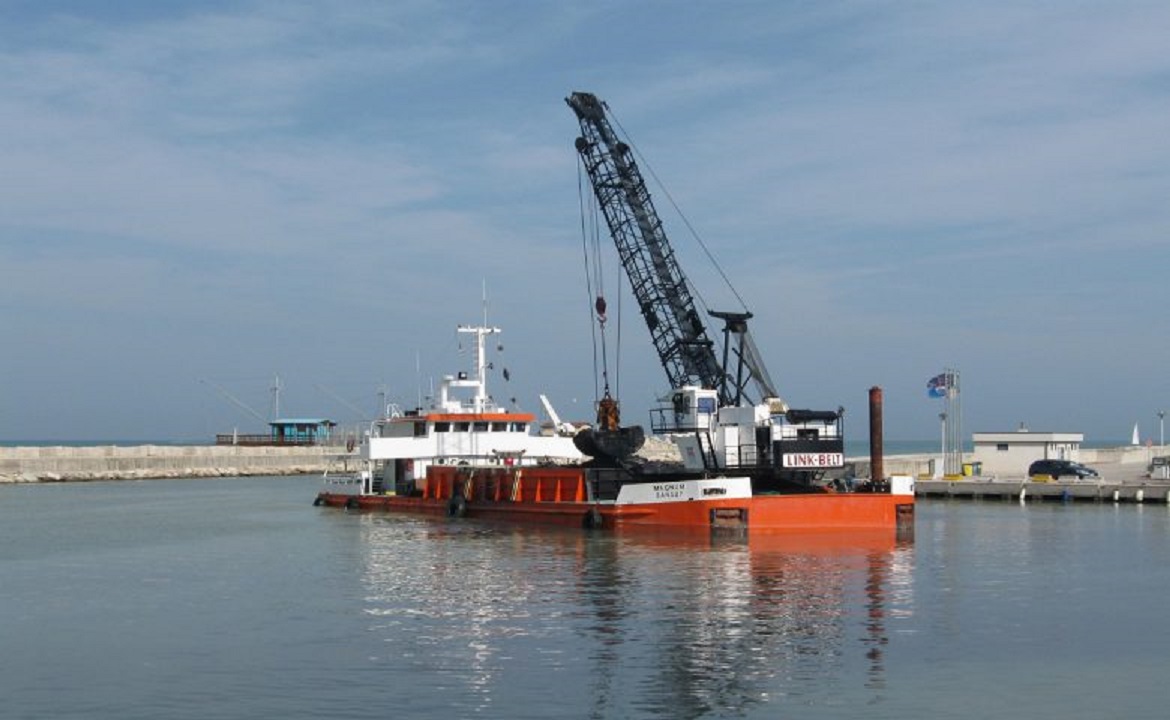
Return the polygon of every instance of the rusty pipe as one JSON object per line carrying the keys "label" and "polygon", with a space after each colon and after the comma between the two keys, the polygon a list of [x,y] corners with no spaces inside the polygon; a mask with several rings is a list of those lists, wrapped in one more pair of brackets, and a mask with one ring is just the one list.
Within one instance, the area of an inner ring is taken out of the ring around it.
{"label": "rusty pipe", "polygon": [[869,410],[870,432],[869,439],[870,455],[871,481],[878,482],[884,480],[883,428],[882,424],[883,406],[883,396],[881,387],[875,386],[869,389]]}

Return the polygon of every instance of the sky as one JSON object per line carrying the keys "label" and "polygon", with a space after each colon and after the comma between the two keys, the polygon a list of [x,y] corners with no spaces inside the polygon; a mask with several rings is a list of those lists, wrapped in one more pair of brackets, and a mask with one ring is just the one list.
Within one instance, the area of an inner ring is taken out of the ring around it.
{"label": "sky", "polygon": [[[563,419],[591,419],[600,381],[585,264],[577,120],[563,99],[576,90],[600,96],[636,150],[681,267],[709,307],[741,310],[724,277],[754,315],[752,332],[780,394],[794,407],[845,408],[848,437],[868,436],[868,389],[882,387],[887,439],[938,438],[943,401],[927,396],[926,382],[948,367],[959,371],[963,434],[1017,429],[1085,433],[1086,441],[1128,440],[1136,422],[1144,439],[1160,440],[1157,413],[1170,405],[1170,52],[1170,3],[1129,1],[846,2],[820,1],[630,2],[208,0],[203,2],[3,0],[0,7],[0,441],[139,439],[210,443],[217,432],[265,432],[278,377],[281,415],[364,423],[386,402],[413,408],[445,374],[469,369],[468,344],[454,328],[487,321],[503,330],[493,341],[490,389],[497,400],[539,413],[544,392]],[[667,381],[609,243],[601,270],[609,293],[608,369],[627,424],[644,423]]]}

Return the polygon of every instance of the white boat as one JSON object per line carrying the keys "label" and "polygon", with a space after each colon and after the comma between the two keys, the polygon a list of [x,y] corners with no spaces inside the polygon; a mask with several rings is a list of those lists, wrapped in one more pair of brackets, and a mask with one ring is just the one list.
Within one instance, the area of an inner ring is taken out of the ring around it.
{"label": "white boat", "polygon": [[577,463],[588,459],[573,445],[574,426],[559,421],[542,395],[553,421],[545,425],[539,424],[536,414],[500,407],[487,392],[485,339],[502,331],[496,327],[459,325],[456,332],[474,336],[475,353],[470,371],[442,377],[437,396],[429,407],[403,411],[394,405],[388,405],[384,416],[374,421],[360,444],[357,472],[325,473],[327,493],[353,495],[410,495],[420,491],[415,482],[425,477],[429,466],[436,465],[497,465],[503,467],[558,463]]}

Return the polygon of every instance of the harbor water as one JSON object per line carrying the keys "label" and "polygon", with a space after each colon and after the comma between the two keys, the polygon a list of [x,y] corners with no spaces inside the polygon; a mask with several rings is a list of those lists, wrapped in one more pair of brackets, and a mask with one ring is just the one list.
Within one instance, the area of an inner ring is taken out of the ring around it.
{"label": "harbor water", "polygon": [[0,486],[0,694],[3,718],[509,718],[1084,718],[1164,718],[1166,659],[1170,646],[1170,510],[1163,506],[920,501],[912,540],[866,537],[844,545],[814,538],[762,543],[499,526],[469,521],[351,513],[312,506],[319,479],[299,476]]}

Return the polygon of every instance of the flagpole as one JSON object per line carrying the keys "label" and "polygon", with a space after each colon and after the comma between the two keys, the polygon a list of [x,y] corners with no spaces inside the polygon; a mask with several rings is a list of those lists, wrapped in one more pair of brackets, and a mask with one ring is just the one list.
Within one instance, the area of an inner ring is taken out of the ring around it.
{"label": "flagpole", "polygon": [[947,428],[947,413],[943,412],[939,414],[941,426],[940,460],[938,470],[936,474],[938,479],[944,478],[946,473],[946,450]]}
{"label": "flagpole", "polygon": [[947,377],[947,410],[950,420],[950,465],[948,469],[951,474],[962,474],[962,420],[960,383],[959,372],[949,367],[946,371]]}
{"label": "flagpole", "polygon": [[940,397],[945,399],[945,412],[940,413],[941,433],[940,459],[942,464],[940,475],[953,475],[962,473],[963,446],[962,433],[960,384],[959,371],[946,367],[943,372],[931,378],[927,385],[929,397]]}

